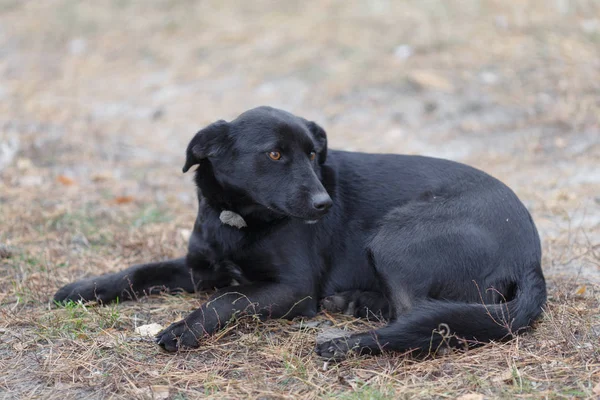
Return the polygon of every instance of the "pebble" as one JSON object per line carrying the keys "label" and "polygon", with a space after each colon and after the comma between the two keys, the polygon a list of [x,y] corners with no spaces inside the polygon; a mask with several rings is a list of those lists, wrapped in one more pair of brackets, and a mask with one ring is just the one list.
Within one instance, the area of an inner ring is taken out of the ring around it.
{"label": "pebble", "polygon": [[408,45],[404,44],[396,47],[394,51],[394,55],[396,58],[401,60],[405,60],[411,57],[414,53],[414,51],[412,47]]}
{"label": "pebble", "polygon": [[0,134],[0,171],[12,163],[16,156],[19,150],[20,146],[20,142],[17,136],[13,135],[6,137],[2,137]]}
{"label": "pebble", "polygon": [[143,325],[136,328],[135,327],[135,332],[141,336],[144,337],[152,337],[152,338],[158,334],[158,333],[164,329],[162,325],[156,323],[152,323],[152,324]]}

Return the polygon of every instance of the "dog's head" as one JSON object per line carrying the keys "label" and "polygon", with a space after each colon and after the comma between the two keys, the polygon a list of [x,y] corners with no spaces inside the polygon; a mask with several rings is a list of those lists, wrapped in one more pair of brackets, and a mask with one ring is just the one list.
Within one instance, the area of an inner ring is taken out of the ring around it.
{"label": "dog's head", "polygon": [[325,163],[327,156],[327,140],[325,131],[315,123],[281,110],[268,107],[258,107],[242,114],[231,122],[220,120],[199,131],[188,145],[186,163],[182,171],[186,172],[194,165],[201,164],[200,169],[208,160],[215,179],[222,188],[229,189],[241,194],[244,199],[278,214],[301,219],[310,222],[317,220],[327,213],[332,204],[332,200],[321,182],[321,166]]}

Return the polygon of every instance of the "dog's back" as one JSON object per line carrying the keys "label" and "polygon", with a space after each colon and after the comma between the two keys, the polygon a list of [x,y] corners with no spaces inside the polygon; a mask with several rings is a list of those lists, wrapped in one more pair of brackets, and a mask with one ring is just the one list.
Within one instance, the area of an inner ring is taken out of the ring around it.
{"label": "dog's back", "polygon": [[[371,282],[373,275],[380,288],[369,287],[364,290],[380,290],[392,305],[392,318],[399,320],[384,329],[343,342],[334,342],[319,346],[318,350],[322,355],[334,357],[353,347],[375,354],[381,346],[396,350],[437,346],[451,333],[468,341],[483,341],[502,338],[528,326],[540,313],[546,297],[545,284],[541,268],[541,251],[538,233],[527,210],[512,191],[503,183],[476,169],[454,162],[418,156],[372,155],[332,151],[331,157],[337,176],[331,213],[340,234],[335,240],[346,239],[348,243],[343,249],[362,243],[363,258],[354,256],[366,273],[353,276],[352,281]],[[332,279],[325,292],[351,289],[338,287],[345,274],[353,274],[348,267],[349,260],[342,256],[343,262],[333,265]],[[440,323],[449,325],[450,332],[431,336]],[[327,230],[329,216],[322,221]]]}

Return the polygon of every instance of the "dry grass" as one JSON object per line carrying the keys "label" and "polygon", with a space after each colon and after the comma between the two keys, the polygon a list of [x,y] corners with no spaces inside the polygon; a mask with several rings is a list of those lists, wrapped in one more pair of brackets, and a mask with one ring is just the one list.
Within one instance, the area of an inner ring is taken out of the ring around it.
{"label": "dry grass", "polygon": [[[199,305],[199,300],[191,296],[144,298],[138,302],[99,307],[74,303],[59,309],[41,305],[34,298],[39,287],[30,281],[22,287],[20,303],[5,304],[2,311],[4,329],[2,333],[3,388],[7,397],[13,396],[51,398],[153,398],[167,398],[193,398],[205,396],[216,398],[320,398],[339,397],[352,399],[447,398],[473,393],[489,398],[592,398],[598,390],[600,371],[599,316],[600,286],[588,286],[583,293],[577,295],[577,287],[565,282],[553,287],[547,311],[534,332],[520,337],[508,343],[494,344],[466,352],[456,352],[432,359],[416,360],[401,354],[389,354],[379,357],[352,358],[339,365],[326,364],[312,353],[319,327],[302,328],[300,321],[273,321],[262,323],[249,319],[237,321],[216,337],[206,341],[200,350],[173,355],[161,352],[151,339],[144,339],[134,332],[136,326],[155,322],[166,323],[176,320]],[[320,315],[315,319],[325,325],[352,330],[366,329],[367,322],[338,316]],[[26,259],[4,264],[24,271],[36,271],[31,259]]]}
{"label": "dry grass", "polygon": [[[344,398],[348,399],[423,398],[592,398],[600,396],[600,144],[600,79],[600,1],[591,0],[372,1],[352,3],[339,0],[325,0],[315,4],[295,2],[148,1],[118,0],[93,2],[0,0],[0,397],[57,399],[104,398]],[[318,121],[329,131],[331,146],[345,149],[430,154],[465,161],[490,172],[512,186],[532,212],[542,235],[550,298],[546,313],[535,330],[512,341],[418,361],[398,353],[326,365],[312,353],[316,336],[326,326],[352,330],[366,329],[368,323],[334,315],[318,315],[318,323],[240,320],[196,351],[170,355],[136,333],[135,327],[149,323],[169,324],[199,306],[201,299],[192,296],[143,298],[138,302],[99,307],[75,304],[56,309],[49,300],[57,287],[86,275],[114,271],[133,263],[179,256],[186,251],[185,235],[196,214],[190,178],[179,176],[185,145],[196,129],[218,118],[229,118],[259,103],[279,106]],[[19,143],[17,156],[4,164],[5,145]]]}

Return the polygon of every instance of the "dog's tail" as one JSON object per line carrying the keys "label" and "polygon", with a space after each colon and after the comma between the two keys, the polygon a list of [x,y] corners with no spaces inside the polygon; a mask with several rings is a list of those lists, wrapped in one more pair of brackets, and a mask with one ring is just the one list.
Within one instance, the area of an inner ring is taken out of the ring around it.
{"label": "dog's tail", "polygon": [[500,304],[466,303],[434,300],[416,305],[406,314],[399,316],[396,321],[376,332],[379,345],[384,349],[388,348],[399,351],[418,349],[424,352],[434,352],[442,345],[456,346],[462,343],[473,345],[494,340],[506,339],[530,327],[532,323],[541,313],[546,301],[546,287],[544,278],[539,264],[528,269],[521,278],[517,280],[515,297],[508,301]]}

